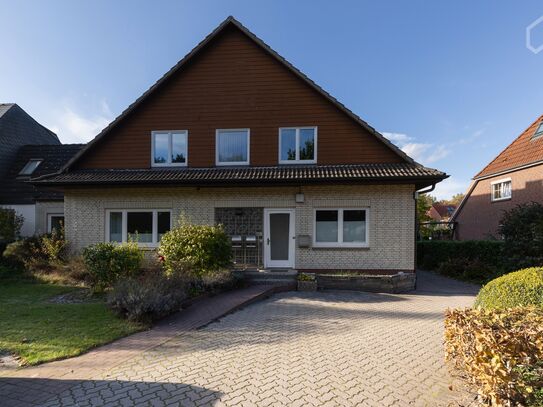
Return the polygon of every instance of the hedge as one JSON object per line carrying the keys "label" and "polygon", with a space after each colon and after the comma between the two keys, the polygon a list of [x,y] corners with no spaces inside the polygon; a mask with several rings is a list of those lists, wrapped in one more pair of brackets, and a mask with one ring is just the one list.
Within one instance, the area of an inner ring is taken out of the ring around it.
{"label": "hedge", "polygon": [[496,406],[511,406],[515,405],[538,406],[543,405],[543,309],[528,307],[524,308],[518,307],[504,311],[479,309],[447,310],[445,324],[445,343],[447,358],[460,371],[467,373],[469,379],[477,388],[483,402]]}
{"label": "hedge", "polygon": [[535,306],[543,308],[543,268],[534,267],[516,271],[492,280],[481,289],[475,301],[475,306],[490,309],[503,309],[521,306]]}
{"label": "hedge", "polygon": [[417,242],[417,263],[420,268],[432,270],[437,268],[442,263],[454,259],[478,260],[489,265],[499,265],[503,258],[504,246],[504,242],[488,240],[486,241],[421,241]]}

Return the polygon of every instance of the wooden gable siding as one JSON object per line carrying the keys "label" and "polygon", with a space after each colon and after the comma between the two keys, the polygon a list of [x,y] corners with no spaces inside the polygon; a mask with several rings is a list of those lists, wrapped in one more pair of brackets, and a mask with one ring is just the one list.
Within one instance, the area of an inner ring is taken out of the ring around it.
{"label": "wooden gable siding", "polygon": [[390,163],[404,161],[397,154],[288,70],[235,27],[230,27],[223,32],[176,74],[155,91],[81,158],[75,168],[149,168],[151,164],[151,130],[188,130],[188,166],[193,167],[210,167],[215,165],[215,129],[220,128],[250,128],[250,164],[254,166],[278,165],[278,128],[288,126],[318,126],[318,164]]}

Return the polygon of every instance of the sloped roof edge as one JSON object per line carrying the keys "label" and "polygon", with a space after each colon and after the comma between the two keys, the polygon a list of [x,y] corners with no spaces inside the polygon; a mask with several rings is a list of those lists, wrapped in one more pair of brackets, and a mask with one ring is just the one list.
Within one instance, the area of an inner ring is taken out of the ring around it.
{"label": "sloped roof edge", "polygon": [[386,145],[395,153],[407,162],[418,165],[419,164],[348,108],[323,89],[269,46],[262,40],[250,31],[237,20],[233,16],[229,16],[186,55],[146,91],[130,105],[116,118],[106,127],[63,167],[59,172],[64,172],[68,170],[89,150],[118,124],[131,112],[138,106],[153,92],[157,89],[168,79],[179,70],[222,31],[229,25],[233,25],[293,73],[320,94]]}

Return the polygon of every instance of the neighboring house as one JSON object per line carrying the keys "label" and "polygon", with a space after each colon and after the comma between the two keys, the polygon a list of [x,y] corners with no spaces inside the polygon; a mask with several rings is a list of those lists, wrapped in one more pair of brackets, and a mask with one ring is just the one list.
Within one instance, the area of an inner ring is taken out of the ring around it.
{"label": "neighboring house", "polygon": [[52,228],[57,227],[64,222],[64,213],[63,192],[51,188],[35,186],[29,182],[31,177],[37,177],[58,172],[84,145],[78,144],[71,145],[27,145],[19,148],[10,167],[0,183],[0,203],[5,207],[11,207],[24,216],[24,222],[21,231],[21,236],[30,236],[34,234],[41,234],[51,232]]}
{"label": "neighboring house", "polygon": [[[5,177],[15,160],[18,151],[22,146],[30,144],[49,145],[59,145],[60,141],[54,133],[37,122],[20,107],[16,104],[12,103],[2,103],[0,106],[0,189],[5,183]],[[26,234],[32,234],[32,232],[35,214],[32,205],[20,204],[16,197],[2,193],[0,200],[0,207],[15,209],[20,214],[24,216],[26,221],[22,228],[22,232]]]}
{"label": "neighboring house", "polygon": [[434,203],[431,207],[427,212],[427,214],[433,221],[442,222],[446,222],[450,219],[456,208],[456,205],[451,205],[439,203]]}
{"label": "neighboring house", "polygon": [[359,270],[383,272],[415,271],[415,192],[443,180],[448,175],[416,163],[366,123],[320,88],[231,17],[226,20],[74,157],[58,174],[36,179],[36,184],[64,188],[65,198],[66,236],[76,250],[102,241],[123,242],[137,235],[141,247],[156,248],[161,236],[182,216],[197,224],[223,224],[232,239],[238,264],[270,268],[295,268],[299,270]]}
{"label": "neighboring house", "polygon": [[481,171],[475,176],[464,198],[453,216],[452,220],[456,222],[456,238],[461,240],[486,239],[499,236],[499,223],[505,211],[523,203],[536,202],[543,203],[543,115],[535,121],[518,137]]}

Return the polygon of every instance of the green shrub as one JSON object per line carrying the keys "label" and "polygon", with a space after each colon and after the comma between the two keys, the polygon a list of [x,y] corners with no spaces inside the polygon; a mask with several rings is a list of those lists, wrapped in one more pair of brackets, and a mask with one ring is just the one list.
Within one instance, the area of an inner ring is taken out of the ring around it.
{"label": "green shrub", "polygon": [[539,308],[519,307],[507,311],[478,309],[451,310],[447,311],[445,321],[445,346],[447,357],[461,371],[467,373],[468,377],[478,388],[479,394],[483,397],[482,401],[495,406],[540,406],[543,399],[543,381],[541,360],[543,359],[543,310]]}
{"label": "green shrub", "polygon": [[486,264],[479,259],[451,258],[439,264],[435,270],[438,273],[448,277],[478,283],[483,283],[496,276],[496,270]]}
{"label": "green shrub", "polygon": [[475,302],[475,306],[487,309],[501,309],[522,306],[534,306],[543,307],[543,268],[527,268],[511,273],[505,275],[495,279],[486,284],[480,291]]}
{"label": "green shrub", "polygon": [[17,266],[21,266],[30,269],[36,267],[40,267],[47,263],[47,257],[44,253],[41,247],[41,238],[37,236],[33,236],[24,239],[18,240],[7,245],[6,249],[4,250],[3,257],[10,265]]}
{"label": "green shrub", "polygon": [[242,276],[235,275],[230,269],[222,269],[217,271],[206,274],[199,277],[187,280],[188,290],[191,295],[196,295],[204,293],[213,294],[224,291],[229,290],[243,286],[244,281]]}
{"label": "green shrub", "polygon": [[162,236],[158,252],[167,273],[171,275],[182,274],[201,276],[215,272],[231,265],[231,249],[230,240],[224,230],[221,226],[192,225],[182,221],[179,225]]}
{"label": "green shrub", "polygon": [[18,215],[15,210],[11,209],[4,208],[0,208],[0,241],[9,242],[13,241],[18,238],[20,234],[20,230],[24,222],[24,218],[22,215]]}
{"label": "green shrub", "polygon": [[543,205],[535,202],[519,205],[512,209],[505,212],[500,222],[500,233],[503,237],[506,243],[508,251],[512,257],[516,257],[520,258],[527,257],[541,257],[543,253]]}
{"label": "green shrub", "polygon": [[46,258],[52,262],[60,263],[64,262],[67,258],[67,254],[68,244],[64,237],[64,231],[62,228],[61,230],[53,229],[52,233],[41,236],[40,244],[41,250]]}
{"label": "green shrub", "polygon": [[93,288],[99,291],[109,287],[121,277],[128,277],[133,275],[140,270],[144,255],[139,249],[136,242],[131,242],[122,244],[108,243],[100,243],[89,246],[83,250],[83,259],[91,279],[90,283]]}
{"label": "green shrub", "polygon": [[151,278],[139,279],[133,278],[129,278],[118,281],[108,295],[107,302],[109,307],[120,316],[133,321],[148,323],[161,318],[171,313],[179,310],[183,301],[187,298],[187,286],[185,281],[180,279],[167,277],[158,275]]}

